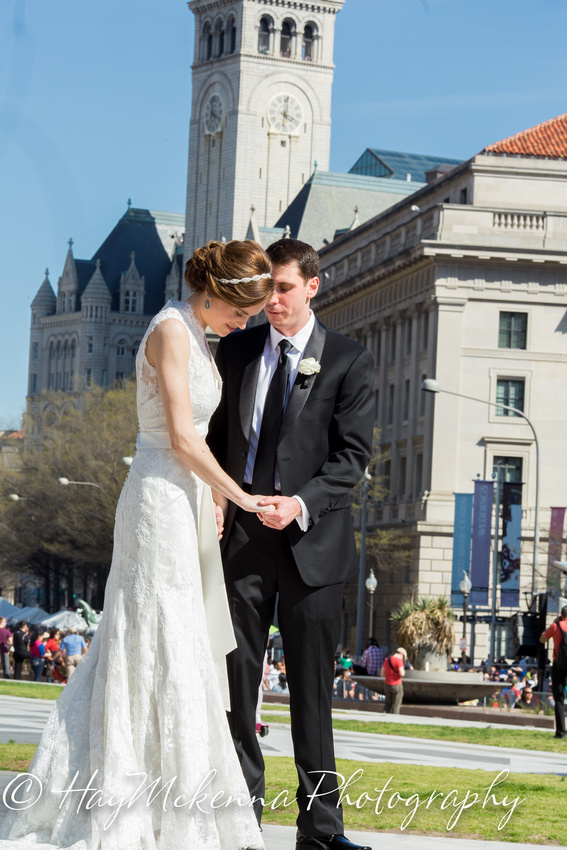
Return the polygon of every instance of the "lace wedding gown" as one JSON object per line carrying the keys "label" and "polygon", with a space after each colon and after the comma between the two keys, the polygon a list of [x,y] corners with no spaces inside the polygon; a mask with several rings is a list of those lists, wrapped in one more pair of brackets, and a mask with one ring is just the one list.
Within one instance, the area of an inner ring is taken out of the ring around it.
{"label": "lace wedding gown", "polygon": [[[165,417],[156,374],[144,355],[148,335],[164,318],[182,321],[188,331],[191,347],[188,377],[195,427],[204,438],[209,420],[221,397],[221,380],[208,351],[204,332],[187,302],[169,302],[149,325],[137,356],[139,446],[117,506],[113,559],[106,589],[103,618],[88,650],[54,707],[29,771],[34,776],[25,788],[9,788],[9,806],[26,799],[20,811],[10,811],[0,829],[0,850],[232,850],[261,850],[263,844],[227,724],[222,682],[215,669],[225,668],[223,653],[234,645],[215,534],[210,489],[176,458],[169,446]],[[206,512],[209,554],[219,562],[209,576],[198,551]]]}

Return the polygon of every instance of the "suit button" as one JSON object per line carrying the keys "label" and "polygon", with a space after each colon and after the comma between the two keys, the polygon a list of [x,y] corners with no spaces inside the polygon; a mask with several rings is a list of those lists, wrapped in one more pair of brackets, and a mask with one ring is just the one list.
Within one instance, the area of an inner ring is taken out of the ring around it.
{"label": "suit button", "polygon": [[241,454],[241,457],[245,459],[247,456],[247,454],[244,450]]}

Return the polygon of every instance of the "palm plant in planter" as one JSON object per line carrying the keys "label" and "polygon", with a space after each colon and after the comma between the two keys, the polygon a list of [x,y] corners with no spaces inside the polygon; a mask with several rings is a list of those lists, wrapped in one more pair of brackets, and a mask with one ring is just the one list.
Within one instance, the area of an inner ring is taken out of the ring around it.
{"label": "palm plant in planter", "polygon": [[454,643],[454,617],[448,598],[442,596],[435,598],[412,598],[401,603],[389,616],[396,632],[398,644],[406,649],[410,660],[416,670],[446,671],[448,658]]}

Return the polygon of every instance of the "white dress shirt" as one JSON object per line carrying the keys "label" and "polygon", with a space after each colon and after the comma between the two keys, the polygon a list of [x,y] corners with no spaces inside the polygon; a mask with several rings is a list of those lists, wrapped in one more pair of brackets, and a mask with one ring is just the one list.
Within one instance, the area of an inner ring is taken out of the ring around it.
{"label": "white dress shirt", "polygon": [[[279,344],[282,339],[287,339],[292,346],[287,356],[290,362],[290,371],[284,407],[284,413],[288,403],[290,394],[298,373],[299,365],[315,324],[315,316],[311,310],[308,323],[292,337],[286,337],[270,326],[270,330],[267,336],[261,360],[256,391],[248,454],[244,479],[245,483],[251,485],[263,414],[268,388],[277,366],[280,354]],[[299,496],[294,496],[301,506],[302,512],[296,519],[302,531],[307,531],[310,520],[310,514],[303,500]],[[275,479],[275,490],[280,488],[279,469],[276,462]]]}

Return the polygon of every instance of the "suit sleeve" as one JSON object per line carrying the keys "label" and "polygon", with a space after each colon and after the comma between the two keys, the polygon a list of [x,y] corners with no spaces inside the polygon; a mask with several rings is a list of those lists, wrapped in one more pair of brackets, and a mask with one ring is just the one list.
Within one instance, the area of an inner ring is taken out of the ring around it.
{"label": "suit sleeve", "polygon": [[218,346],[215,361],[223,383],[221,400],[210,421],[206,442],[215,458],[222,468],[226,470],[227,450],[228,417],[226,393],[227,395],[226,364],[224,346],[221,339]]}
{"label": "suit sleeve", "polygon": [[349,493],[359,480],[368,464],[372,454],[372,441],[374,417],[374,363],[371,353],[365,349],[357,356],[344,376],[336,396],[334,412],[329,433],[329,455],[315,476],[296,492],[307,507],[314,525],[342,499],[347,498]]}

